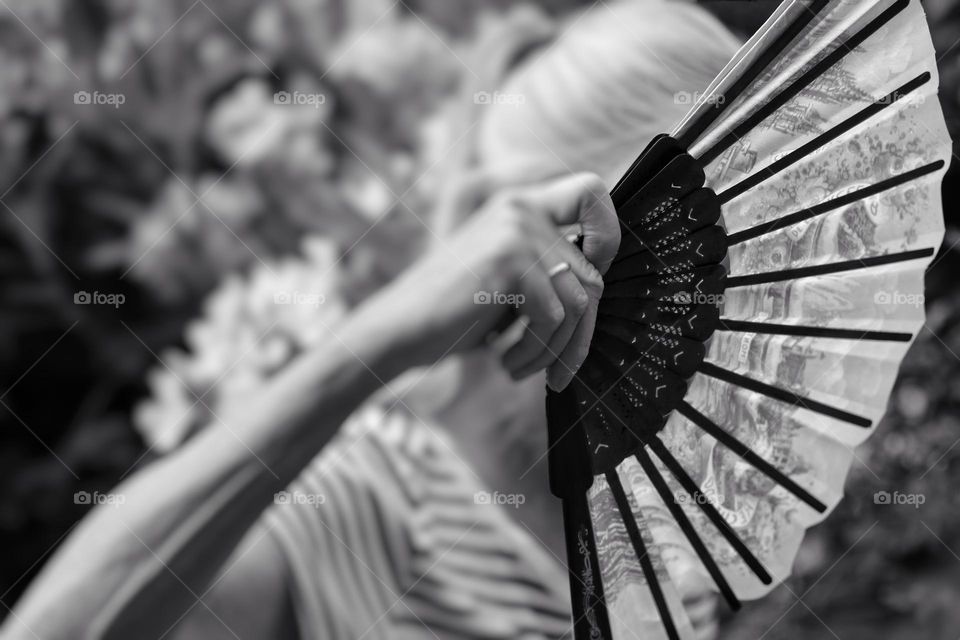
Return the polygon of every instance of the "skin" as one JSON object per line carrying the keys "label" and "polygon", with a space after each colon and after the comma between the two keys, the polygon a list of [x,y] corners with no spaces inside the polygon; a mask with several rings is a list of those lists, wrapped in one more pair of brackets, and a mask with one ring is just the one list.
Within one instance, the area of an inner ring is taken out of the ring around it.
{"label": "skin", "polygon": [[[602,288],[602,277],[620,245],[618,221],[605,187],[595,175],[578,175],[496,195],[451,237],[357,309],[319,346],[284,369],[254,398],[224,418],[226,425],[212,425],[178,450],[136,474],[113,490],[126,498],[123,504],[96,506],[57,551],[0,628],[2,640],[37,638],[48,640],[87,638],[234,638],[236,628],[246,638],[295,637],[286,566],[276,543],[256,525],[263,511],[331,439],[348,416],[383,384],[410,368],[429,365],[442,358],[486,346],[488,336],[516,317],[512,307],[474,304],[475,292],[494,291],[525,296],[515,330],[521,338],[505,352],[501,363],[515,380],[546,368],[548,383],[557,390],[567,385],[586,355]],[[565,240],[560,227],[579,223],[584,237],[583,253]],[[570,264],[570,270],[551,278],[549,269],[562,261]]]}

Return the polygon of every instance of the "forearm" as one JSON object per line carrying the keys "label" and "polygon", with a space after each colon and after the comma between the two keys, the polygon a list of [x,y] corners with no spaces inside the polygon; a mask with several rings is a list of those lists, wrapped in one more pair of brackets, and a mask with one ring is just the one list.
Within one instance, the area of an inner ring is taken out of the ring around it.
{"label": "forearm", "polygon": [[383,383],[414,363],[408,341],[391,326],[388,314],[368,308],[348,319],[338,337],[330,336],[323,346],[303,356],[280,374],[250,403],[222,416],[181,449],[139,473],[114,491],[124,497],[123,504],[98,506],[62,546],[6,622],[12,637],[71,638],[88,637],[149,637],[162,635],[198,600],[241,539],[272,500],[274,493],[289,484],[335,433],[346,417]]}

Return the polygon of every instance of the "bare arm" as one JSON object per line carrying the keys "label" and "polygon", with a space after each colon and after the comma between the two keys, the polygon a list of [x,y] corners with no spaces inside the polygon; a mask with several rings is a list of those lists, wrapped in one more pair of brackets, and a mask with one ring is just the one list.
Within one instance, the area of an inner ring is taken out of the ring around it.
{"label": "bare arm", "polygon": [[[597,310],[579,302],[598,299],[599,272],[559,235],[555,225],[600,216],[602,229],[589,241],[602,245],[597,262],[608,263],[619,239],[612,207],[599,181],[581,176],[493,203],[445,246],[436,250],[331,331],[330,339],[283,370],[256,398],[224,418],[226,425],[212,425],[182,448],[132,477],[114,490],[125,497],[122,505],[98,505],[63,545],[7,619],[4,638],[145,638],[162,636],[185,615],[271,501],[274,493],[288,485],[328,442],[345,419],[376,389],[408,368],[430,363],[449,352],[475,347],[501,322],[508,307],[474,304],[478,291],[510,292],[524,297],[522,312],[530,321],[523,340],[507,354],[504,364],[519,376],[558,362],[576,369],[589,341],[590,318]],[[553,279],[547,271],[561,260],[573,263],[573,270]]]}
{"label": "bare arm", "polygon": [[297,361],[236,416],[223,416],[228,426],[213,425],[188,445],[152,465],[114,490],[125,498],[120,506],[103,505],[95,509],[70,537],[8,620],[14,637],[66,638],[95,637],[160,637],[190,607],[278,491],[285,487],[331,438],[344,419],[379,385],[413,362],[400,353],[401,344],[382,320],[360,313],[323,346]]}

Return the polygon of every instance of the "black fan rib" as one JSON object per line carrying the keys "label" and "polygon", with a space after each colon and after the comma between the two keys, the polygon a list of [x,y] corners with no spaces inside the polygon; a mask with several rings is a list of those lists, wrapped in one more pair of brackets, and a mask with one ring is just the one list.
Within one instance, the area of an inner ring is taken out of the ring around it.
{"label": "black fan rib", "polygon": [[671,493],[667,484],[642,446],[635,454],[637,460],[650,480],[661,499],[667,507],[717,586],[719,590],[733,610],[738,610],[741,604],[707,548],[677,501],[676,497]]}
{"label": "black fan rib", "polygon": [[712,147],[700,155],[700,160],[706,165],[723,153],[756,126],[783,106],[791,99],[801,92],[826,71],[881,28],[909,5],[909,0],[898,0],[870,22],[860,31],[843,42],[829,54],[805,72],[786,89],[774,97],[746,119]]}
{"label": "black fan rib", "polygon": [[678,633],[657,575],[632,511],[620,480],[618,473],[614,470],[606,472],[606,478],[631,541],[636,555],[651,592],[665,629],[667,636],[670,640],[681,640]]}
{"label": "black fan rib", "polygon": [[667,468],[701,510],[733,548],[751,570],[763,584],[768,585],[772,583],[772,578],[760,562],[753,554],[729,524],[717,510],[714,505],[704,498],[702,490],[690,476],[679,462],[658,438],[653,438],[647,443],[651,449]]}
{"label": "black fan rib", "polygon": [[756,78],[802,31],[824,8],[828,4],[828,0],[814,0],[806,10],[801,12],[794,20],[749,66],[739,78],[723,94],[724,100],[715,102],[710,108],[699,115],[677,139],[681,146],[687,148],[725,111]]}
{"label": "black fan rib", "polygon": [[562,500],[567,558],[569,565],[568,575],[572,599],[573,623],[576,638],[596,638],[600,640],[613,640],[606,608],[599,562],[596,549],[596,543],[586,493],[581,493]]}
{"label": "black fan rib", "polygon": [[855,191],[840,197],[825,201],[817,205],[729,235],[727,245],[732,246],[813,218],[828,212],[854,203],[893,188],[897,187],[935,172],[943,168],[946,163],[942,160],[938,160],[904,173],[893,176],[875,184]]}
{"label": "black fan rib", "polygon": [[759,456],[748,447],[694,408],[684,400],[677,408],[678,412],[761,472],[815,510],[821,513],[825,512],[827,507],[783,473]]}
{"label": "black fan rib", "polygon": [[794,336],[854,340],[888,341],[893,342],[909,342],[912,338],[912,334],[908,333],[817,327],[721,319],[717,330],[722,331]]}
{"label": "black fan rib", "polygon": [[791,392],[719,367],[712,363],[706,361],[701,364],[700,373],[719,379],[732,385],[742,387],[749,390],[789,404],[802,407],[811,411],[847,422],[856,426],[867,428],[871,427],[871,421],[866,418],[808,398],[800,396]]}
{"label": "black fan rib", "polygon": [[931,79],[930,72],[923,72],[897,89],[882,97],[834,127],[738,183],[718,194],[721,203],[726,203],[760,184],[801,159],[872,117],[884,109],[893,105],[907,94],[923,85]]}

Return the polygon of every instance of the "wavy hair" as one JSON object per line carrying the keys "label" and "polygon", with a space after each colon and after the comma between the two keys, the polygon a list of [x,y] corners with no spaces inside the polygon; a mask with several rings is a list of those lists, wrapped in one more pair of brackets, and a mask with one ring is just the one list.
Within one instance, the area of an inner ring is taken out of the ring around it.
{"label": "wavy hair", "polygon": [[717,19],[693,3],[631,0],[612,3],[600,3],[571,18],[564,32],[547,47],[528,54],[507,79],[479,125],[477,161],[505,179],[514,179],[517,171],[530,171],[535,178],[539,172],[595,171],[612,184],[656,134],[670,131],[688,110],[696,93],[703,90],[739,48],[739,42]]}

